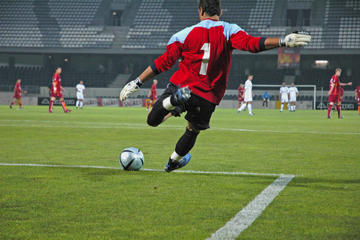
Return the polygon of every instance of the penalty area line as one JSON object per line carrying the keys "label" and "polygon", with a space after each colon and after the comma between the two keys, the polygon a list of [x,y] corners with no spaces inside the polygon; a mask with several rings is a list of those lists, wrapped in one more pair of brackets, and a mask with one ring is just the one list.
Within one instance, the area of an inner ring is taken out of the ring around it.
{"label": "penalty area line", "polygon": [[[4,166],[35,167],[42,167],[63,168],[75,168],[96,169],[106,169],[119,170],[123,170],[122,168],[118,167],[97,166],[85,165],[71,165],[49,164],[44,164],[24,163],[0,163],[0,166]],[[182,173],[203,174],[225,175],[237,175],[258,176],[294,176],[292,175],[281,174],[269,173],[265,173],[243,172],[235,172],[213,171],[205,171],[185,170],[175,170],[174,173]],[[139,171],[143,171],[148,172],[164,172],[164,170],[158,169],[143,169]]]}
{"label": "penalty area line", "polygon": [[237,238],[244,230],[251,226],[254,221],[259,217],[266,208],[280,193],[291,181],[295,176],[293,175],[281,175],[258,195],[245,207],[241,210],[230,220],[226,224],[211,235],[212,236],[206,240],[233,240]]}
{"label": "penalty area line", "polygon": [[[263,173],[239,172],[206,171],[182,170],[175,170],[174,173],[184,173],[203,174],[226,175],[268,176],[276,176],[277,178],[258,195],[245,207],[241,210],[230,220],[222,227],[215,232],[206,240],[234,240],[258,218],[267,207],[285,188],[292,180],[296,175],[283,174]],[[116,167],[81,165],[60,165],[44,164],[22,163],[0,163],[0,166],[37,167],[67,168],[99,169],[103,169],[122,170],[122,168]],[[164,170],[156,169],[144,169],[140,171],[151,172],[164,172]]]}

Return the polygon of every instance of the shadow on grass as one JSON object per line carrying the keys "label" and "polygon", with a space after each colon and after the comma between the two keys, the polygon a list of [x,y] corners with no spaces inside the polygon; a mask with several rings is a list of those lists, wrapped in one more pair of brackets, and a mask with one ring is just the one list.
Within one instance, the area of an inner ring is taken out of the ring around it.
{"label": "shadow on grass", "polygon": [[360,187],[360,179],[340,179],[330,178],[332,179],[326,178],[314,178],[296,177],[289,185],[289,187],[297,187],[312,188],[322,190],[335,190],[350,191],[354,191],[354,187]]}

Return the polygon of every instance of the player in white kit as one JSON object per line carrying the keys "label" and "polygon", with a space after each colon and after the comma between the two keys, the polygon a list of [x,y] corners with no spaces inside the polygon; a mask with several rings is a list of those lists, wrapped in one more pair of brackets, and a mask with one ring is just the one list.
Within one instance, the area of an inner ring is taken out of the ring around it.
{"label": "player in white kit", "polygon": [[82,81],[80,81],[80,83],[76,85],[76,93],[77,99],[76,104],[76,108],[83,108],[83,104],[85,92],[84,93],[85,89],[84,82]]}
{"label": "player in white kit", "polygon": [[291,112],[295,112],[296,110],[296,99],[299,93],[297,88],[295,87],[294,83],[292,83],[290,88],[289,88],[290,104],[290,110]]}
{"label": "player in white kit", "polygon": [[245,110],[246,106],[248,107],[249,115],[252,116],[253,116],[252,109],[252,85],[253,75],[249,75],[247,81],[245,83],[245,89],[244,100],[245,104],[242,104],[241,107],[238,112],[240,113],[241,111]]}
{"label": "player in white kit", "polygon": [[[280,91],[281,107],[280,112],[282,112],[284,107],[284,103],[288,103],[288,99],[289,91],[288,87],[286,87],[286,83],[284,81],[282,84],[282,88],[281,86]],[[288,108],[289,110],[289,105]]]}

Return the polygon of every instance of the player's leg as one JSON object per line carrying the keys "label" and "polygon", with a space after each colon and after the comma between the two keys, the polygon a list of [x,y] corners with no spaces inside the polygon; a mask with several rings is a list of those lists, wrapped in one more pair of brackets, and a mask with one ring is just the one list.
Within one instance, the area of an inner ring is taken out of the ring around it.
{"label": "player's leg", "polygon": [[53,113],[52,112],[54,101],[57,99],[53,96],[51,96],[49,106],[49,113]]}
{"label": "player's leg", "polygon": [[178,88],[175,84],[170,83],[164,93],[160,97],[158,101],[156,101],[153,107],[150,111],[147,117],[147,124],[151,126],[155,127],[162,123],[168,114],[172,112],[172,116],[179,116],[183,110],[182,106],[189,100],[190,96],[190,90],[187,88]]}
{"label": "player's leg", "polygon": [[248,111],[250,116],[254,115],[253,114],[252,109],[252,103],[250,100],[247,104]]}
{"label": "player's leg", "polygon": [[331,94],[329,97],[328,113],[328,118],[331,118],[331,111],[334,104],[333,96]]}
{"label": "player's leg", "polygon": [[20,109],[22,109],[23,105],[22,103],[22,99],[20,98],[17,99],[17,104],[18,104]]}
{"label": "player's leg", "polygon": [[358,113],[360,116],[360,103],[358,103]]}
{"label": "player's leg", "polygon": [[185,117],[188,121],[188,123],[184,134],[181,136],[176,145],[175,150],[171,155],[168,163],[165,168],[165,171],[169,172],[176,169],[184,166],[190,161],[191,155],[189,154],[190,150],[194,147],[198,135],[200,131],[208,129],[210,127],[209,124],[213,111],[214,112],[216,105],[208,102],[201,98],[193,95],[190,99],[187,111],[188,111]]}
{"label": "player's leg", "polygon": [[239,108],[239,112],[240,112],[246,109],[247,103],[248,102],[243,102],[241,105],[240,110]]}
{"label": "player's leg", "polygon": [[341,102],[337,102],[336,105],[337,103],[336,107],[337,105],[338,118],[343,118],[343,116],[341,114]]}
{"label": "player's leg", "polygon": [[151,99],[149,106],[150,111],[153,107],[156,101],[153,99]]}
{"label": "player's leg", "polygon": [[16,101],[16,97],[15,99],[14,97],[9,106],[11,108],[12,108]]}
{"label": "player's leg", "polygon": [[82,98],[79,103],[80,109],[82,109],[84,105],[84,100]]}
{"label": "player's leg", "polygon": [[150,108],[149,110],[150,100],[151,99],[146,99],[145,102],[145,106],[148,112],[149,112]]}
{"label": "player's leg", "polygon": [[66,113],[71,112],[69,111],[71,110],[67,109],[66,104],[63,97],[61,95],[60,99],[62,107],[64,111],[64,113]]}
{"label": "player's leg", "polygon": [[281,105],[280,112],[283,112],[284,106],[284,101],[285,100],[281,99]]}
{"label": "player's leg", "polygon": [[78,98],[77,99],[76,104],[76,108],[79,108],[80,104],[80,102]]}
{"label": "player's leg", "polygon": [[328,106],[328,118],[331,118],[331,111],[334,104],[333,102],[330,102]]}

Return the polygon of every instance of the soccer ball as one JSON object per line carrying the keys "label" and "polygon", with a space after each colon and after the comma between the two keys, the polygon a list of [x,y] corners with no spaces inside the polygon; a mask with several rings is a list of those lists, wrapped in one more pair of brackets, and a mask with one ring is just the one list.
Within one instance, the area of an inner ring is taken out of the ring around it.
{"label": "soccer ball", "polygon": [[131,171],[136,171],[140,169],[143,166],[144,162],[144,156],[142,152],[137,148],[133,147],[130,147],[125,149],[121,152],[119,161],[124,170]]}

